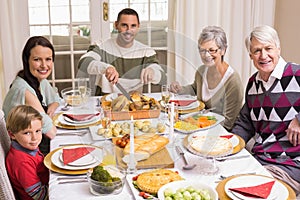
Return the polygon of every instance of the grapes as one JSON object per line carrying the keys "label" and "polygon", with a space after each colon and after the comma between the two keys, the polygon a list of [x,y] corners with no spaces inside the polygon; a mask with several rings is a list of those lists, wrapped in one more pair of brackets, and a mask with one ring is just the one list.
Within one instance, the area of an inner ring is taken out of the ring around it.
{"label": "grapes", "polygon": [[211,198],[208,191],[204,189],[196,189],[192,186],[187,186],[189,187],[181,188],[180,188],[175,191],[171,188],[167,188],[164,192],[164,194],[165,200],[175,200],[179,199],[186,200],[211,200]]}

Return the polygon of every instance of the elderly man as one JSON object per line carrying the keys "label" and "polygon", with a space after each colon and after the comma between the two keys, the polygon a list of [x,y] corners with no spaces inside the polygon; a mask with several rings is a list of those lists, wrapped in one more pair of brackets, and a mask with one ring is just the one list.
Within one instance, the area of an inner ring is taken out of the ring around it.
{"label": "elderly man", "polygon": [[258,161],[267,168],[274,177],[283,181],[290,185],[298,195],[300,191],[300,141],[300,88],[299,84],[300,76],[300,66],[293,63],[287,63],[280,55],[280,43],[277,32],[272,28],[268,26],[261,26],[255,28],[246,39],[246,46],[254,65],[258,71],[250,77],[246,90],[245,103],[240,113],[240,117],[236,122],[232,132],[242,137],[246,142],[253,137],[255,138],[255,143],[252,149],[253,154]]}

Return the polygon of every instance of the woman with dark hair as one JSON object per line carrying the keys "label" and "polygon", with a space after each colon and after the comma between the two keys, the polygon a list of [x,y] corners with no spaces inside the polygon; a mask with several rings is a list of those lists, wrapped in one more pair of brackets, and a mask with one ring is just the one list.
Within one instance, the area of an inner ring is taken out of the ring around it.
{"label": "woman with dark hair", "polygon": [[40,36],[36,36],[29,38],[22,52],[23,69],[19,71],[8,92],[4,100],[3,109],[6,117],[11,109],[18,105],[29,105],[39,111],[43,117],[43,125],[42,129],[43,133],[43,140],[40,146],[41,151],[45,153],[49,152],[49,139],[55,138],[56,132],[56,128],[53,124],[51,118],[59,104],[59,98],[46,78],[51,74],[52,71],[55,54],[53,46],[47,38]]}

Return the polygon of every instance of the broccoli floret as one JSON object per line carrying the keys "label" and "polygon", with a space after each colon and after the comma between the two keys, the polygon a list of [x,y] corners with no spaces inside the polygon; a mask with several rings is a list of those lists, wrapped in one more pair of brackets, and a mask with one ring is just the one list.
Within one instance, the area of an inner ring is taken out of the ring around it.
{"label": "broccoli floret", "polygon": [[108,171],[106,170],[101,166],[96,166],[93,170],[93,172],[91,176],[92,179],[100,182],[107,182],[112,181],[112,178]]}
{"label": "broccoli floret", "polygon": [[112,177],[112,182],[115,182],[120,181],[122,180],[118,177]]}

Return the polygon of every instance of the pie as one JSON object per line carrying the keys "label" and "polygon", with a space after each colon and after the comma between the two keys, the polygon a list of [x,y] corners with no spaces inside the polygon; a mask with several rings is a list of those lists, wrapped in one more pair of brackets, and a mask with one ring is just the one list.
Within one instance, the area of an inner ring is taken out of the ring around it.
{"label": "pie", "polygon": [[157,169],[149,171],[139,174],[136,181],[136,183],[137,187],[141,190],[148,193],[152,194],[156,194],[161,187],[166,184],[170,182],[181,180],[184,179],[176,172],[171,170],[165,169]]}
{"label": "pie", "polygon": [[266,199],[269,195],[275,182],[276,181],[271,181],[266,183],[254,186],[245,187],[235,188],[227,188],[230,190],[241,194],[248,197],[261,198],[262,198]]}
{"label": "pie", "polygon": [[77,160],[82,157],[88,154],[94,150],[96,149],[92,147],[78,147],[76,148],[63,148],[62,153],[62,154],[64,165],[66,165]]}
{"label": "pie", "polygon": [[208,135],[204,136],[193,136],[189,144],[190,149],[193,153],[198,154],[205,156],[222,156],[227,155],[231,153],[233,148],[232,144],[228,138],[221,137],[217,136],[211,136]]}

